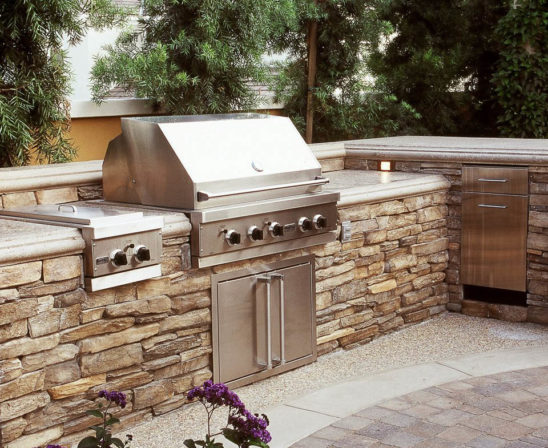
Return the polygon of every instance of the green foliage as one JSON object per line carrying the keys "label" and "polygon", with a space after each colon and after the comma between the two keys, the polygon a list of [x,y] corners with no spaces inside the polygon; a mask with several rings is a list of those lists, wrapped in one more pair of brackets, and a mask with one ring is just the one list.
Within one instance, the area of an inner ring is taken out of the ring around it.
{"label": "green foliage", "polygon": [[128,448],[132,440],[132,436],[127,434],[125,442],[112,436],[112,426],[121,422],[118,418],[114,417],[112,413],[109,412],[112,403],[109,399],[105,408],[102,403],[98,403],[96,409],[87,410],[86,414],[93,417],[99,418],[102,420],[101,425],[93,425],[88,428],[95,432],[95,436],[88,436],[82,439],[78,444],[78,448]]}
{"label": "green foliage", "polygon": [[28,163],[33,155],[40,161],[53,162],[69,161],[75,154],[75,150],[66,136],[70,124],[68,103],[70,68],[63,46],[65,38],[71,43],[78,42],[91,22],[87,20],[92,12],[95,21],[99,19],[104,27],[119,11],[106,0],[14,0],[0,2],[0,166],[22,165]]}
{"label": "green foliage", "polygon": [[307,30],[309,21],[314,20],[318,22],[318,42],[316,86],[314,93],[314,138],[315,142],[379,136],[403,132],[407,125],[415,121],[418,116],[407,104],[399,102],[392,96],[373,92],[364,72],[364,61],[370,51],[378,45],[378,39],[385,24],[379,20],[377,11],[368,0],[324,0],[315,5],[312,0],[297,1],[299,21],[278,41],[279,48],[289,52],[289,62],[280,67],[274,83],[277,98],[285,103],[287,113],[299,129],[304,132],[307,101]]}
{"label": "green foliage", "polygon": [[502,135],[512,137],[548,138],[548,2],[544,0],[520,0],[499,23],[496,32],[501,44],[500,59],[493,80],[497,100],[502,110],[497,121]]}
{"label": "green foliage", "polygon": [[381,18],[389,24],[384,49],[380,46],[374,51],[369,60],[370,69],[377,78],[379,88],[392,94],[414,107],[422,115],[422,124],[428,133],[441,134],[451,134],[456,132],[459,106],[451,92],[457,88],[460,80],[466,73],[463,61],[465,50],[463,46],[463,36],[466,31],[462,0],[440,0],[434,3],[429,0],[383,0],[379,6]]}
{"label": "green foliage", "polygon": [[141,97],[149,98],[165,108],[168,113],[181,114],[216,113],[250,109],[256,105],[256,96],[247,82],[265,80],[266,68],[262,60],[263,54],[270,49],[271,37],[283,30],[282,25],[295,15],[293,4],[290,0],[271,1],[267,0],[144,0],[144,15],[138,19],[138,26],[128,30],[113,45],[106,48],[106,55],[97,58],[92,72],[93,96],[96,101],[102,101],[114,85],[119,85]]}

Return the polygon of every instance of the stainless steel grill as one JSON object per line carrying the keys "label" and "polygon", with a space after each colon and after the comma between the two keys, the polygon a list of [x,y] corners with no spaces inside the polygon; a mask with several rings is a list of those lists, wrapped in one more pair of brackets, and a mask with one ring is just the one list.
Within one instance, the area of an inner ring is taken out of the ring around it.
{"label": "stainless steel grill", "polygon": [[325,193],[320,190],[329,180],[321,176],[321,166],[288,118],[254,114],[231,114],[224,115],[128,118],[122,119],[122,134],[110,143],[103,166],[103,187],[106,200],[180,209],[189,214],[192,225],[191,246],[193,267],[201,267],[265,255],[328,242],[335,239],[338,193]]}

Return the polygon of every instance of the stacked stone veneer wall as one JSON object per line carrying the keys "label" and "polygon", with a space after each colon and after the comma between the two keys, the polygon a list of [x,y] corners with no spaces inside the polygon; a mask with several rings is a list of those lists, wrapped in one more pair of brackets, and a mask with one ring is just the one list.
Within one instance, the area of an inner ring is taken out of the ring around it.
{"label": "stacked stone veneer wall", "polygon": [[9,208],[41,204],[55,204],[85,200],[99,199],[102,198],[102,186],[98,184],[64,187],[58,188],[40,189],[10,193],[0,193],[0,208]]}
{"label": "stacked stone veneer wall", "polygon": [[394,330],[426,319],[445,310],[448,292],[444,279],[448,260],[446,229],[446,191],[375,204],[359,204],[340,208],[340,219],[352,221],[352,240],[344,243],[337,241],[321,246],[205,269],[188,269],[188,236],[165,238],[161,278],[88,294],[80,286],[81,260],[78,254],[0,267],[0,445],[10,448],[33,447],[56,441],[72,442],[81,438],[96,420],[84,414],[94,403],[98,391],[104,388],[120,390],[129,394],[128,407],[122,411],[115,410],[121,417],[121,430],[186,404],[185,392],[211,376],[212,367],[210,274],[244,268],[313,253],[316,257],[318,345],[320,355],[341,347],[352,347]]}
{"label": "stacked stone veneer wall", "polygon": [[[506,320],[525,321],[548,324],[548,167],[529,167],[529,229],[527,245],[527,308],[490,304],[469,300],[463,300],[463,289],[460,281],[461,233],[462,223],[461,218],[462,196],[462,163],[451,162],[395,161],[395,171],[401,171],[444,175],[451,183],[447,199],[448,212],[447,223],[448,249],[449,257],[446,280],[449,290],[449,300],[448,309],[482,317],[492,317]],[[355,157],[346,157],[345,162],[345,169],[355,169],[376,170],[378,161]]]}

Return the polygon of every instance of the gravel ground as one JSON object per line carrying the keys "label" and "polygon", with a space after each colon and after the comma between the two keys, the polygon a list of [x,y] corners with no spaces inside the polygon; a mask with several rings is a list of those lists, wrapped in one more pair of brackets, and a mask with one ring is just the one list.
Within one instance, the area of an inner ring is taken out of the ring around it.
{"label": "gravel ground", "polygon": [[[498,349],[542,345],[548,343],[548,328],[530,323],[513,323],[481,318],[477,318],[451,313],[446,313],[431,320],[379,338],[366,345],[347,351],[340,351],[320,357],[316,363],[237,389],[238,394],[248,409],[254,412],[264,412],[269,408],[326,386],[355,377],[427,362],[451,359],[462,355]],[[130,430],[134,437],[133,448],[154,448],[183,447],[182,441],[187,438],[202,438],[207,430],[206,415],[201,404],[194,404],[156,418]],[[213,424],[220,425],[226,421],[220,414]]]}

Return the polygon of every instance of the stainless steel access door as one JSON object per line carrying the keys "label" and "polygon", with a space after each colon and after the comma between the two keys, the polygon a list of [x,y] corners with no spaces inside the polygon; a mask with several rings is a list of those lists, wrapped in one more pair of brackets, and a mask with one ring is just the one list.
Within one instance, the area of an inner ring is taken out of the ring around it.
{"label": "stainless steel access door", "polygon": [[528,196],[475,193],[463,193],[462,250],[462,283],[472,285],[520,291],[526,291],[526,253]]}
{"label": "stainless steel access door", "polygon": [[249,383],[294,368],[312,361],[316,359],[314,289],[312,271],[314,257],[304,257],[299,259],[280,262],[266,267],[258,272],[241,271],[237,273],[215,275],[212,282],[213,298],[214,381],[228,383],[233,387]]}

